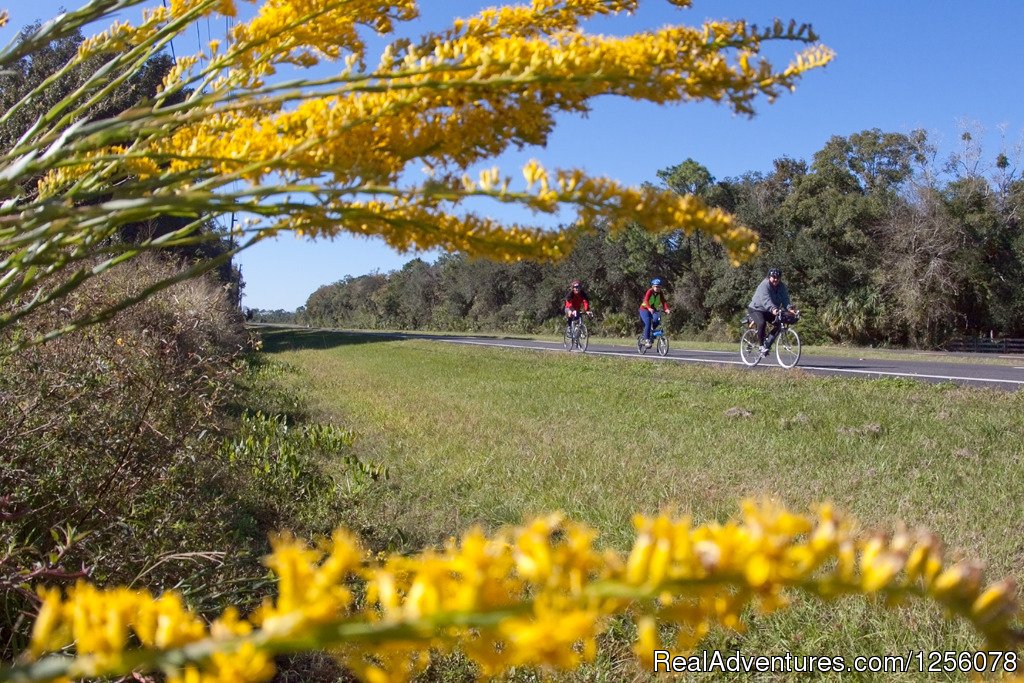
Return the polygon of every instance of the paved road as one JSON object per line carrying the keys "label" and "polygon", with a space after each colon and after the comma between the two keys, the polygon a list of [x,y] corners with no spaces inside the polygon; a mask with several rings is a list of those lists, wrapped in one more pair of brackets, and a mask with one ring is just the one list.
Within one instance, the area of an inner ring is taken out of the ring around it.
{"label": "paved road", "polygon": [[[961,385],[1015,391],[1024,387],[1024,356],[999,356],[1008,363],[1002,365],[980,362],[995,358],[990,354],[948,353],[931,353],[929,360],[921,360],[919,353],[912,359],[881,359],[811,355],[805,353],[795,369],[818,375],[866,378],[904,378],[933,383],[951,382]],[[610,356],[664,362],[676,362],[745,367],[739,358],[738,343],[735,351],[715,351],[686,348],[685,342],[673,343],[667,357],[660,357],[652,350],[641,357],[633,347],[591,343],[586,353],[590,355]],[[438,334],[392,333],[333,330],[322,331],[398,339],[413,338],[453,344],[525,349],[566,354],[560,342],[550,342],[527,339],[461,336],[447,336]],[[772,355],[751,371],[780,371]],[[269,327],[293,328],[314,332],[318,330],[288,325],[265,325]]]}
{"label": "paved road", "polygon": [[[934,354],[934,360],[886,359],[817,356],[804,354],[796,368],[814,374],[868,378],[899,377],[934,383],[952,382],[958,384],[1014,391],[1024,386],[1024,355],[1016,365],[1001,365],[970,362],[972,354],[956,354],[958,362],[944,360],[954,355]],[[715,351],[687,349],[685,343],[673,344],[668,355],[662,359],[652,349],[643,358],[660,362],[678,362],[745,367],[739,358],[738,345],[736,351]],[[408,335],[455,344],[527,349],[564,353],[561,343],[521,339],[499,339],[483,337],[452,337],[429,335]],[[586,354],[635,358],[641,358],[634,348],[591,343]],[[764,361],[751,371],[780,370],[773,357]]]}

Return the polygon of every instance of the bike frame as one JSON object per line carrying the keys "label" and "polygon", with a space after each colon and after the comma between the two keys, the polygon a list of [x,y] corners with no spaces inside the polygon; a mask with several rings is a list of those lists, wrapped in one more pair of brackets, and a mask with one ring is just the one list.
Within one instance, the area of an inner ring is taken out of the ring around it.
{"label": "bike frame", "polygon": [[581,328],[585,328],[585,324],[584,315],[587,315],[582,311],[575,311],[576,315],[569,317],[567,321],[567,331],[571,340],[571,344],[568,350],[575,348],[586,349],[580,346],[580,340]]}

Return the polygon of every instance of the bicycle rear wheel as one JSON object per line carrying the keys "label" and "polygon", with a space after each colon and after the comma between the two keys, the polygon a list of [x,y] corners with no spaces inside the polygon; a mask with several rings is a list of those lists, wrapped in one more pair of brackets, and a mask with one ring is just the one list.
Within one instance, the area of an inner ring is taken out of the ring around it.
{"label": "bicycle rear wheel", "polygon": [[577,346],[581,352],[586,352],[589,341],[589,332],[584,322],[581,321],[577,330]]}
{"label": "bicycle rear wheel", "polygon": [[779,336],[775,344],[776,350],[776,355],[779,365],[787,369],[795,366],[799,360],[801,353],[801,343],[798,334],[791,328],[786,328]]}
{"label": "bicycle rear wheel", "polygon": [[656,344],[657,351],[660,356],[666,356],[668,352],[669,348],[669,341],[665,335],[661,335],[657,337]]}
{"label": "bicycle rear wheel", "polygon": [[646,354],[647,348],[646,341],[642,333],[637,338],[637,350],[641,355]]}
{"label": "bicycle rear wheel", "polygon": [[744,364],[751,367],[755,366],[761,361],[760,345],[757,335],[757,331],[753,329],[746,329],[741,336],[740,345],[740,350],[741,358]]}

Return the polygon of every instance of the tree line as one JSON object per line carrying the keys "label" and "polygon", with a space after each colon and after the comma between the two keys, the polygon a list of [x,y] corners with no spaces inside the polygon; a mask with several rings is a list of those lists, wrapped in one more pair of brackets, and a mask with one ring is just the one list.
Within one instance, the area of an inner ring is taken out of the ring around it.
{"label": "tree line", "polygon": [[580,239],[566,260],[553,264],[531,262],[503,263],[446,254],[431,264],[417,257],[396,271],[348,277],[315,290],[295,319],[308,324],[377,328],[534,332],[555,330],[570,279],[583,279],[604,333],[628,335],[636,329],[636,310],[651,277],[665,279],[674,311],[668,324],[673,332],[708,338],[732,338],[751,292],[771,264],[782,268],[793,297],[805,315],[801,326],[807,340],[934,347],[958,335],[1024,336],[1024,236],[1019,228],[1024,186],[1006,151],[989,160],[971,132],[963,131],[958,151],[941,161],[924,131],[903,134],[871,129],[845,137],[833,136],[810,162],[784,157],[776,160],[770,173],[752,172],[717,181],[703,165],[691,159],[657,172],[660,183],[681,194],[696,194],[711,205],[728,210],[760,234],[760,256],[736,269],[730,266],[720,245],[699,234],[687,236],[680,231],[652,235],[635,224],[614,232],[607,225]]}

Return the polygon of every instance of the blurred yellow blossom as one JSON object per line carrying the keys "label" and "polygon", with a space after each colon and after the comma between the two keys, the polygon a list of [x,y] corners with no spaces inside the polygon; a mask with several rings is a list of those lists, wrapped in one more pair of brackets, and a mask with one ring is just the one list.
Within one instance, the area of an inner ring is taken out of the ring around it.
{"label": "blurred yellow blossom", "polygon": [[[81,582],[65,593],[43,589],[27,662],[0,674],[30,682],[59,677],[103,676],[162,669],[174,681],[260,681],[272,678],[274,654],[307,649],[327,649],[348,669],[367,681],[408,680],[429,664],[429,653],[460,650],[490,676],[524,665],[566,671],[596,658],[599,638],[614,615],[631,615],[638,625],[634,653],[647,667],[660,643],[658,624],[676,624],[675,652],[688,653],[714,626],[743,631],[743,611],[751,604],[766,612],[786,607],[784,592],[798,591],[826,598],[846,594],[928,598],[972,624],[990,650],[1020,649],[1024,643],[1013,582],[1003,580],[985,588],[981,566],[971,562],[946,564],[938,542],[925,532],[855,535],[851,523],[826,504],[807,514],[795,514],[772,502],[746,502],[738,519],[699,525],[670,513],[635,517],[636,538],[628,554],[596,549],[597,531],[554,514],[488,536],[477,527],[441,547],[410,556],[370,555],[343,529],[312,547],[287,535],[276,536],[267,564],[278,577],[278,592],[246,620],[231,608],[208,627],[173,593],[158,596],[122,588],[100,589]],[[75,659],[43,656],[71,646],[77,651]],[[143,649],[132,647],[132,633]]]}

